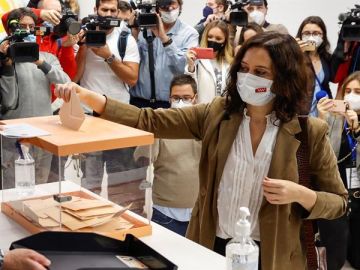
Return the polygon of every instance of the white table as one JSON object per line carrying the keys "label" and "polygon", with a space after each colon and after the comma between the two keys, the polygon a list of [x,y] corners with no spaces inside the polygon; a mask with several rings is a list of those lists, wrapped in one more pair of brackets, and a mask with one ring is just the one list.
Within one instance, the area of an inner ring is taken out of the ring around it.
{"label": "white table", "polygon": [[[152,235],[140,239],[149,246],[177,265],[179,270],[193,270],[197,269],[218,270],[226,270],[226,261],[224,257],[185,238],[155,223],[152,223]],[[27,236],[30,234],[27,231],[2,213],[0,213],[0,248],[7,250],[12,242]],[[47,194],[58,191],[58,183],[52,183],[37,186],[36,194],[33,196],[38,196]],[[62,187],[64,192],[77,190],[79,189],[77,185],[67,181]],[[5,194],[4,199],[10,198],[11,194]],[[137,218],[143,218],[138,216],[137,216]]]}

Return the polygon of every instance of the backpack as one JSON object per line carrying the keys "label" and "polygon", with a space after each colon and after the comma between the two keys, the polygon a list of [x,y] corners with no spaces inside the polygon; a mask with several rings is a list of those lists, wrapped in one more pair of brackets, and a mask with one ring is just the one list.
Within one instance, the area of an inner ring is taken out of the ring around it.
{"label": "backpack", "polygon": [[119,54],[122,60],[123,60],[125,56],[127,44],[128,38],[128,36],[131,34],[127,31],[122,31],[120,34],[118,41],[118,48]]}

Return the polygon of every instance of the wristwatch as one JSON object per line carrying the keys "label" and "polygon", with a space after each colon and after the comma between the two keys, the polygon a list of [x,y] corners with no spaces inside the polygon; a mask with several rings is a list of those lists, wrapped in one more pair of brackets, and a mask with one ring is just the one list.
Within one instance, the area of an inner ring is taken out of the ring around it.
{"label": "wristwatch", "polygon": [[0,270],[4,269],[3,268],[4,260],[5,255],[3,250],[1,248],[0,250]]}
{"label": "wristwatch", "polygon": [[169,40],[161,44],[163,44],[163,47],[166,47],[170,45],[170,43],[171,45],[173,41],[170,37]]}
{"label": "wristwatch", "polygon": [[113,53],[112,55],[104,60],[104,61],[110,65],[111,64],[112,64],[115,59],[115,55]]}

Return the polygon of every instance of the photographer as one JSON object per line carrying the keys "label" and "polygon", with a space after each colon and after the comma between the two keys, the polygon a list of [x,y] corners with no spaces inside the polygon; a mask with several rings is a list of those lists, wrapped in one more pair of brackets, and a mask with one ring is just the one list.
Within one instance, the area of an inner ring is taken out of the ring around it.
{"label": "photographer", "polygon": [[[13,59],[8,56],[9,47],[16,44],[5,39],[0,46],[0,51],[2,54],[2,68],[0,76],[0,94],[1,106],[0,119],[13,119],[40,116],[47,116],[52,115],[50,85],[59,83],[70,82],[68,75],[62,69],[58,60],[54,55],[43,52],[39,52],[39,59],[34,62],[13,62]],[[35,41],[35,36],[29,33],[34,29],[37,18],[33,12],[28,8],[21,8],[13,10],[9,13],[7,26],[10,30],[10,34],[13,34],[15,28],[24,32],[28,32],[28,34],[21,43],[25,44],[26,41]],[[32,156],[38,161],[35,165],[37,183],[47,183],[51,160],[51,155],[38,150]],[[3,146],[3,151],[8,151],[12,154],[8,154],[9,160],[15,160],[14,144]],[[13,179],[14,170],[9,169],[4,171],[4,179]],[[5,181],[4,188],[9,188]]]}
{"label": "photographer", "polygon": [[[338,99],[346,101],[349,107],[345,112],[336,113],[332,112],[334,100],[326,98],[320,99],[317,106],[319,113],[319,117],[327,122],[329,126],[329,138],[335,153],[338,159],[338,169],[345,186],[349,190],[349,194],[353,194],[354,191],[359,190],[360,180],[359,170],[360,166],[360,147],[358,143],[360,139],[359,119],[360,111],[360,72],[358,71],[353,73],[345,79],[343,85],[339,88]],[[328,264],[329,269],[340,269],[345,261],[347,252],[348,259],[356,269],[359,265],[358,255],[360,236],[358,232],[358,223],[349,223],[352,217],[358,220],[359,213],[358,208],[359,200],[350,197],[350,207],[353,210],[349,212],[350,217],[346,216],[341,218],[329,221],[324,220],[319,224],[321,241],[325,240]],[[349,225],[351,237],[347,239],[349,232]],[[349,245],[347,250],[347,243],[349,240]]]}
{"label": "photographer", "polygon": [[267,0],[250,0],[248,5],[245,6],[244,9],[248,14],[249,22],[254,22],[266,29],[268,31],[273,31],[278,32],[282,34],[288,34],[288,31],[284,25],[280,24],[273,24],[266,21],[266,17],[268,10],[268,4]]}
{"label": "photographer", "polygon": [[[249,0],[249,4],[247,4],[244,8],[244,12],[245,10],[248,14],[248,19],[249,23],[255,23],[259,25],[265,29],[267,31],[274,31],[283,34],[288,34],[288,30],[287,29],[284,25],[280,24],[273,24],[266,21],[266,17],[268,10],[268,1],[266,0]],[[235,44],[239,44],[239,39],[241,31],[241,27],[237,27],[237,29],[235,37]]]}
{"label": "photographer", "polygon": [[[82,44],[77,55],[78,73],[76,77],[76,81],[80,81],[80,85],[93,90],[93,91],[124,102],[128,104],[130,99],[129,86],[135,85],[138,78],[140,56],[135,39],[128,33],[126,40],[125,52],[120,52],[118,45],[123,31],[129,32],[123,23],[122,27],[102,26],[98,26],[99,30],[106,30],[106,45],[101,47],[93,47]],[[129,165],[130,161],[124,165],[125,159],[132,157],[132,153],[126,153],[127,149],[119,150],[92,153],[88,155],[85,164],[85,179],[84,183],[88,189],[92,189],[100,187],[104,169],[104,162],[106,162],[106,170],[108,174],[108,182],[112,184],[117,180],[116,172],[118,173],[119,169]],[[99,19],[108,18],[118,19],[119,14],[120,0],[96,0],[95,11]],[[122,53],[125,53],[122,59]]]}
{"label": "photographer", "polygon": [[[163,5],[160,4],[158,18],[158,23],[156,27],[146,28],[139,33],[139,28],[132,28],[132,33],[138,40],[138,45],[141,59],[140,66],[139,79],[136,85],[132,90],[130,103],[138,107],[145,107],[158,108],[163,107],[167,108],[170,107],[169,98],[169,88],[171,80],[175,75],[183,74],[186,62],[186,54],[187,50],[198,45],[198,34],[195,29],[178,19],[182,9],[183,0],[173,0]],[[152,88],[152,82],[150,74],[149,53],[147,40],[143,36],[143,31],[147,31],[149,36],[154,35],[153,46],[154,50],[154,81],[157,84]],[[131,22],[132,26],[135,23]]]}
{"label": "photographer", "polygon": [[214,52],[214,59],[202,59],[197,55],[196,50],[190,49],[187,53],[187,64],[185,68],[185,74],[191,75],[195,80],[198,86],[198,99],[199,103],[210,103],[216,96],[220,96],[223,94],[226,84],[229,68],[233,60],[233,48],[229,39],[229,32],[227,24],[223,21],[214,21],[206,26],[200,45],[201,48],[212,48]]}
{"label": "photographer", "polygon": [[[48,36],[38,37],[37,42],[39,45],[40,51],[48,52],[53,54],[57,56],[63,69],[69,76],[72,80],[74,78],[77,72],[77,65],[75,59],[75,52],[73,46],[77,44],[79,40],[78,35],[74,35],[67,33],[64,37],[59,33],[52,33]],[[55,10],[60,13],[62,12],[62,8],[59,0],[43,0],[38,2],[38,9],[49,10]]]}
{"label": "photographer", "polygon": [[[106,31],[106,42],[105,46],[99,47],[90,47],[85,44],[81,45],[76,58],[78,65],[78,71],[75,81],[80,81],[80,85],[91,89],[96,92],[107,95],[127,103],[129,102],[129,86],[135,85],[138,79],[139,61],[139,54],[136,42],[132,36],[128,36],[124,58],[122,60],[118,47],[118,43],[122,29],[110,26],[98,29]],[[95,9],[96,13],[99,18],[112,18],[117,19],[119,11],[118,8],[120,0],[96,0],[96,4]]]}
{"label": "photographer", "polygon": [[228,1],[226,0],[207,0],[206,7],[207,7],[211,10],[211,14],[210,14],[206,17],[205,21],[200,21],[194,28],[198,31],[199,35],[199,39],[201,42],[202,35],[206,26],[210,23],[214,21],[225,19],[225,13],[228,9]]}
{"label": "photographer", "polygon": [[301,48],[308,58],[310,65],[309,65],[314,77],[314,90],[311,96],[311,105],[309,115],[316,117],[318,116],[316,95],[321,91],[325,91],[328,97],[332,99],[332,94],[330,89],[329,82],[333,81],[333,75],[330,68],[330,61],[331,57],[330,48],[330,44],[328,39],[326,26],[323,20],[317,16],[311,16],[304,19],[299,28],[296,37]]}

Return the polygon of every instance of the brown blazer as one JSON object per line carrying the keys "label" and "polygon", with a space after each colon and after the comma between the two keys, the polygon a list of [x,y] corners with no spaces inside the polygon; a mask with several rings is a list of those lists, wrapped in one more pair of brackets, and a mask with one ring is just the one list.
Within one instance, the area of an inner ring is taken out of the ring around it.
{"label": "brown blazer", "polygon": [[[224,110],[225,98],[215,98],[211,104],[202,104],[181,109],[158,110],[140,109],[108,99],[103,118],[155,133],[155,137],[173,139],[202,139],[202,152],[199,171],[200,182],[198,198],[193,210],[189,227],[187,233],[187,237],[212,250],[216,234],[216,227],[218,218],[217,205],[217,197],[219,185],[227,157],[237,133],[242,117],[239,112],[226,117]],[[303,218],[312,219],[322,218],[331,219],[342,216],[346,210],[347,192],[342,183],[337,167],[337,161],[327,136],[327,124],[319,119],[311,118],[308,125],[310,161],[310,169],[314,179],[314,183],[318,187],[317,200],[310,214],[298,204],[294,203],[286,205],[272,205],[264,199],[259,215],[261,242],[261,261],[263,270],[305,269],[305,256],[302,250],[300,239],[300,230]],[[272,178],[281,179],[298,182],[296,152],[300,143],[294,136],[301,131],[297,117],[291,121],[280,126],[268,176]]]}

